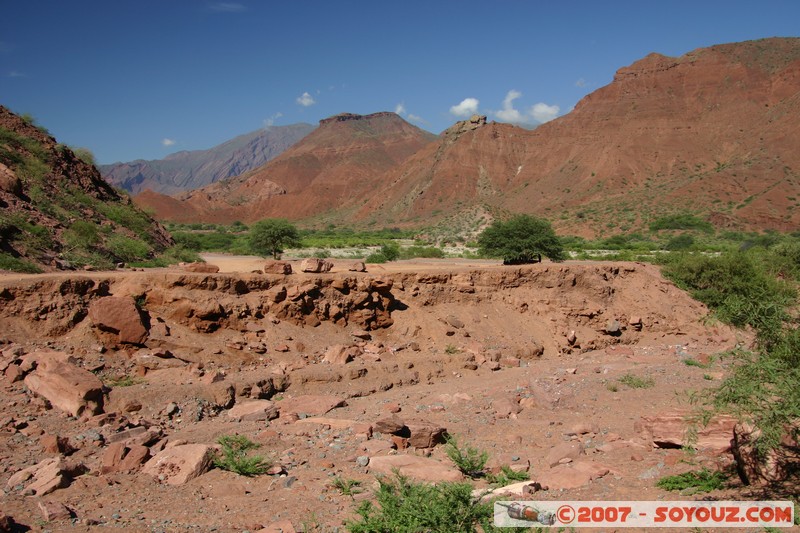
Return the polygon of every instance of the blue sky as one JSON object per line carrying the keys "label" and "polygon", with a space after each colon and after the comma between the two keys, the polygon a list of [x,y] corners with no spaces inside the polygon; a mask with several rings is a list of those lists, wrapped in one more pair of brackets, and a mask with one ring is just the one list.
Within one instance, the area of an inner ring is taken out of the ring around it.
{"label": "blue sky", "polygon": [[654,52],[677,56],[702,46],[775,36],[800,36],[800,2],[795,0],[591,1],[434,0],[386,1],[126,0],[0,0],[0,103],[17,112],[31,114],[63,143],[91,148],[101,163],[158,158],[179,150],[203,149],[269,124],[313,123],[334,113],[396,111],[412,123],[436,133],[475,110],[494,120],[535,124],[569,112],[581,97],[610,82],[616,70]]}

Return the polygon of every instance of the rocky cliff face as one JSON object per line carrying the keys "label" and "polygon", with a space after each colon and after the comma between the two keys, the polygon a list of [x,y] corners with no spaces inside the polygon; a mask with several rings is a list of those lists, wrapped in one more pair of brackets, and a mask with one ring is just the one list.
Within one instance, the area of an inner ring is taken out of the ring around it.
{"label": "rocky cliff face", "polygon": [[70,263],[111,266],[114,262],[142,259],[165,248],[173,242],[166,230],[133,205],[128,197],[119,195],[102,177],[92,164],[79,158],[70,148],[59,143],[44,129],[0,106],[0,270],[34,270],[40,268],[68,267]]}
{"label": "rocky cliff face", "polygon": [[172,154],[161,160],[146,161],[142,160],[100,166],[100,170],[106,180],[135,194],[148,190],[166,194],[171,194],[199,188],[232,176],[238,175],[261,166],[279,155],[311,132],[315,128],[308,124],[296,124],[285,126],[276,126],[242,135],[208,150],[184,151]]}
{"label": "rocky cliff face", "polygon": [[403,161],[436,137],[408,123],[394,113],[376,113],[369,115],[342,114],[322,120],[317,129],[273,161],[257,169],[227,180],[178,196],[180,207],[169,200],[151,195],[141,196],[137,201],[155,210],[160,219],[183,221],[202,220],[220,222],[230,222],[234,220],[251,221],[272,216],[278,216],[298,219],[332,210],[371,193],[377,188],[383,174]]}
{"label": "rocky cliff face", "polygon": [[427,147],[383,178],[384,187],[358,212],[364,221],[388,214],[402,221],[427,216],[438,210],[441,216],[475,202],[513,211],[533,213],[551,218],[563,230],[591,235],[614,233],[643,226],[657,216],[676,211],[698,212],[720,226],[790,230],[800,228],[800,215],[796,198],[800,196],[800,154],[795,147],[800,125],[800,39],[769,39],[703,48],[677,58],[654,54],[618,71],[612,83],[585,97],[571,113],[531,131],[499,123],[470,129],[457,126],[445,133],[437,146]]}

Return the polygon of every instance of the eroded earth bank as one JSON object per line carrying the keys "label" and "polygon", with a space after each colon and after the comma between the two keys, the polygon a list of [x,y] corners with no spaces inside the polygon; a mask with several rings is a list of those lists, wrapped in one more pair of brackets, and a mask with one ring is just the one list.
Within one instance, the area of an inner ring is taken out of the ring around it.
{"label": "eroded earth bank", "polygon": [[[686,435],[680,412],[687,407],[683,393],[717,384],[725,369],[714,355],[749,339],[709,319],[706,308],[662,278],[656,266],[634,263],[566,263],[515,267],[426,269],[424,264],[404,272],[355,273],[338,263],[329,274],[192,273],[181,269],[4,277],[0,282],[0,488],[0,515],[36,530],[87,531],[100,527],[139,531],[176,531],[341,530],[361,499],[370,498],[376,474],[390,474],[394,467],[414,479],[433,481],[462,479],[441,445],[445,433],[490,453],[489,467],[523,470],[543,489],[526,499],[607,500],[681,498],[654,487],[660,477],[706,466],[730,465],[731,421],[723,419],[700,431],[696,454],[679,449]],[[209,466],[221,435],[248,436],[274,464],[267,475],[247,477]],[[361,481],[362,493],[347,496],[331,484],[334,479]],[[746,489],[735,486],[718,495],[730,499],[746,497]]]}

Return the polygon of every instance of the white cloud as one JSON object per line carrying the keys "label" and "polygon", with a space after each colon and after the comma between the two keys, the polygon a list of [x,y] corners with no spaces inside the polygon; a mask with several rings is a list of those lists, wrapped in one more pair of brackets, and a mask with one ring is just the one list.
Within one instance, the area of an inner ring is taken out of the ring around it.
{"label": "white cloud", "polygon": [[456,116],[461,117],[468,117],[474,114],[478,114],[479,100],[471,97],[463,100],[457,105],[450,107],[450,113]]}
{"label": "white cloud", "polygon": [[540,102],[531,107],[530,112],[531,115],[537,122],[544,123],[554,119],[558,116],[560,109],[559,105],[550,105]]}
{"label": "white cloud", "polygon": [[409,114],[406,118],[410,121],[415,122],[423,124],[428,124],[428,122],[421,117],[417,115],[413,114]]}
{"label": "white cloud", "polygon": [[21,72],[17,71],[11,71],[7,74],[9,78],[23,78],[27,77],[27,75]]}
{"label": "white cloud", "polygon": [[403,102],[396,104],[395,110],[395,114],[402,115],[406,113],[406,109]]}
{"label": "white cloud", "polygon": [[581,88],[586,87],[587,83],[585,79],[581,78],[580,78],[575,82],[575,86]]}
{"label": "white cloud", "polygon": [[234,2],[217,2],[209,5],[209,9],[212,11],[221,12],[227,12],[232,13],[243,12],[247,10],[247,9],[243,4]]}
{"label": "white cloud", "polygon": [[315,104],[316,102],[312,96],[308,92],[304,92],[301,96],[296,99],[296,102],[300,105],[305,106],[303,107],[308,107]]}
{"label": "white cloud", "polygon": [[507,94],[503,101],[503,109],[495,113],[496,117],[502,121],[514,123],[522,123],[526,121],[523,116],[513,105],[514,101],[522,96],[521,92],[512,89]]}
{"label": "white cloud", "polygon": [[263,120],[264,128],[268,128],[274,125],[275,120],[282,117],[284,115],[280,112],[278,112]]}
{"label": "white cloud", "polygon": [[172,139],[166,138],[164,138],[161,142],[161,143],[164,147],[168,147],[172,146],[176,144],[176,141]]}

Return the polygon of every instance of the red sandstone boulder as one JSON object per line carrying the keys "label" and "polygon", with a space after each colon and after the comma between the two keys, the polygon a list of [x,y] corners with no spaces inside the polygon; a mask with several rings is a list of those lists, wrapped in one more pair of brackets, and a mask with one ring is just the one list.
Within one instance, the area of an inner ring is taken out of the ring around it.
{"label": "red sandstone boulder", "polygon": [[68,363],[51,361],[45,364],[39,364],[36,369],[25,377],[24,382],[30,391],[48,400],[53,406],[74,416],[78,417],[84,414],[95,415],[103,412],[103,403],[102,382],[92,373]]}
{"label": "red sandstone boulder", "polygon": [[182,265],[182,269],[188,272],[199,273],[218,273],[220,269],[217,265],[210,264],[201,262],[196,262],[194,263],[189,263]]}
{"label": "red sandstone boulder", "polygon": [[145,327],[141,315],[132,298],[128,297],[107,296],[93,301],[89,307],[89,317],[94,326],[104,331],[117,334],[119,343],[136,344],[142,344],[148,336],[148,331]]}
{"label": "red sandstone boulder", "polygon": [[254,400],[249,402],[238,403],[227,411],[227,416],[240,421],[259,421],[272,420],[279,417],[279,410],[275,403],[269,400]]}
{"label": "red sandstone boulder", "polygon": [[730,450],[733,430],[737,422],[734,417],[726,416],[713,417],[705,427],[697,423],[696,441],[691,443],[690,434],[690,429],[692,422],[689,418],[689,411],[676,410],[658,415],[644,416],[635,424],[634,429],[646,439],[652,443],[654,447],[669,448],[692,446],[700,450],[707,450],[720,453]]}
{"label": "red sandstone boulder", "polygon": [[182,485],[208,471],[212,462],[212,450],[210,446],[202,444],[187,444],[170,447],[160,452],[148,461],[141,472],[158,478],[161,482],[173,485]]}
{"label": "red sandstone boulder", "polygon": [[409,455],[389,455],[389,456],[370,457],[369,469],[371,473],[391,476],[396,471],[401,475],[416,481],[433,483],[444,482],[457,482],[463,480],[463,475],[454,467],[429,458]]}
{"label": "red sandstone boulder", "polygon": [[263,270],[265,274],[280,274],[285,275],[292,274],[292,267],[290,263],[285,261],[268,261],[264,266]]}

